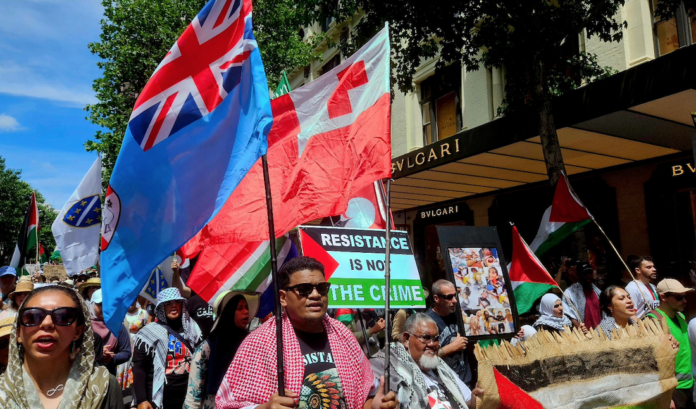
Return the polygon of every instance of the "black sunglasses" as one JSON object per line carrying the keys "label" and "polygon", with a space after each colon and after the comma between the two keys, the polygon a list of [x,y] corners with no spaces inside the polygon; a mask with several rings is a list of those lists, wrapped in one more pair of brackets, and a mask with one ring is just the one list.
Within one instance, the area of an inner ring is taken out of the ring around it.
{"label": "black sunglasses", "polygon": [[19,314],[19,320],[20,324],[26,327],[32,327],[40,325],[43,322],[47,315],[50,315],[54,325],[61,326],[68,326],[73,324],[76,320],[78,316],[78,309],[74,307],[62,307],[52,310],[48,310],[37,307],[28,308],[20,309]]}
{"label": "black sunglasses", "polygon": [[315,288],[321,296],[326,296],[328,293],[332,283],[327,282],[323,282],[315,285],[310,283],[303,283],[292,286],[286,287],[285,291],[295,290],[299,296],[304,297],[308,297],[313,293]]}
{"label": "black sunglasses", "polygon": [[685,299],[686,297],[685,295],[681,294],[669,294],[677,301],[681,301]]}
{"label": "black sunglasses", "polygon": [[8,339],[0,340],[0,350],[2,350],[8,348],[10,342],[9,337]]}
{"label": "black sunglasses", "polygon": [[437,294],[438,296],[446,300],[451,301],[456,295],[456,293],[452,293],[447,295]]}

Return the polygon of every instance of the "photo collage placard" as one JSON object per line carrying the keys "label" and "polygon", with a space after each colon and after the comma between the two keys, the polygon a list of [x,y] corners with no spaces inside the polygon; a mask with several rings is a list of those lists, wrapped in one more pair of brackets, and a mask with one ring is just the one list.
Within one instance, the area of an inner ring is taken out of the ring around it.
{"label": "photo collage placard", "polygon": [[487,248],[483,247],[464,248],[458,247],[448,247],[448,251],[457,289],[462,315],[464,322],[466,336],[483,336],[488,335],[515,334],[515,324],[502,270],[499,262],[498,249],[491,247]]}

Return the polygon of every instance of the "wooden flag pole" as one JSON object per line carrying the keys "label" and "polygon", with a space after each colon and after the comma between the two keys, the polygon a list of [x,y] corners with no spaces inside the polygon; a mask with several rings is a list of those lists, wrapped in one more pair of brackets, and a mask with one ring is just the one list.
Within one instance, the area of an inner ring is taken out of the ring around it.
{"label": "wooden flag pole", "polygon": [[386,340],[385,345],[385,365],[384,369],[385,395],[390,389],[389,383],[390,377],[390,324],[389,320],[390,306],[390,295],[391,289],[390,282],[391,278],[390,269],[391,230],[392,224],[390,206],[390,189],[391,179],[387,179],[385,201],[386,213],[386,228],[385,235],[386,239],[385,250],[385,284],[386,288],[385,297],[385,312],[384,316],[385,322],[385,336]]}
{"label": "wooden flag pole", "polygon": [[285,396],[284,387],[284,369],[283,346],[282,319],[282,310],[280,302],[277,266],[277,258],[275,242],[275,232],[269,171],[268,166],[267,155],[262,155],[262,161],[267,209],[269,232],[269,244],[272,280],[273,280],[275,308],[274,312],[276,328],[277,348],[277,361],[278,393],[279,396]]}

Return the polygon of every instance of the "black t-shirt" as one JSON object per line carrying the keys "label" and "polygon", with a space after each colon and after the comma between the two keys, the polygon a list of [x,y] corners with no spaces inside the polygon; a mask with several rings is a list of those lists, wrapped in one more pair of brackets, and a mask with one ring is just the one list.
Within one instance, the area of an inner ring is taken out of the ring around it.
{"label": "black t-shirt", "polygon": [[203,339],[207,339],[209,334],[212,329],[214,322],[214,312],[212,306],[199,296],[196,294],[187,300],[187,310],[189,314],[198,325],[202,332]]}
{"label": "black t-shirt", "polygon": [[[441,348],[452,342],[457,336],[459,332],[457,314],[453,313],[443,318],[431,309],[429,309],[425,312],[434,319],[438,327],[440,339],[440,346]],[[465,350],[450,354],[442,359],[449,365],[464,383],[468,382],[471,378],[471,372],[468,368],[468,359]]]}
{"label": "black t-shirt", "polygon": [[298,409],[310,409],[326,407],[345,409],[346,407],[342,385],[334,361],[326,332],[318,333],[308,333],[295,330],[299,343],[305,368],[303,384],[300,393]]}

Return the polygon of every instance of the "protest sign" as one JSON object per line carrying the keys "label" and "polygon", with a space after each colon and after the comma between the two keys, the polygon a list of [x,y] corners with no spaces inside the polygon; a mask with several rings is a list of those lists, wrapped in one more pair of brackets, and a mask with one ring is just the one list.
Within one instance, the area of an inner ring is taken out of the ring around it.
{"label": "protest sign", "polygon": [[[371,230],[338,228],[301,226],[299,231],[303,254],[316,259],[324,264],[326,278],[332,285],[329,295],[329,308],[384,308],[385,292],[385,254],[386,242],[384,230]],[[406,232],[393,230],[391,240],[391,308],[425,308],[425,298],[410,241]]]}
{"label": "protest sign", "polygon": [[67,274],[64,265],[43,265],[43,274],[49,281],[53,277],[57,277],[61,280],[67,280]]}
{"label": "protest sign", "polygon": [[498,338],[511,338],[519,331],[518,316],[506,263],[501,250],[501,244],[495,227],[449,226],[438,226],[437,230],[443,258],[449,279],[455,285],[461,318],[460,324],[463,329],[463,336],[479,339]]}

